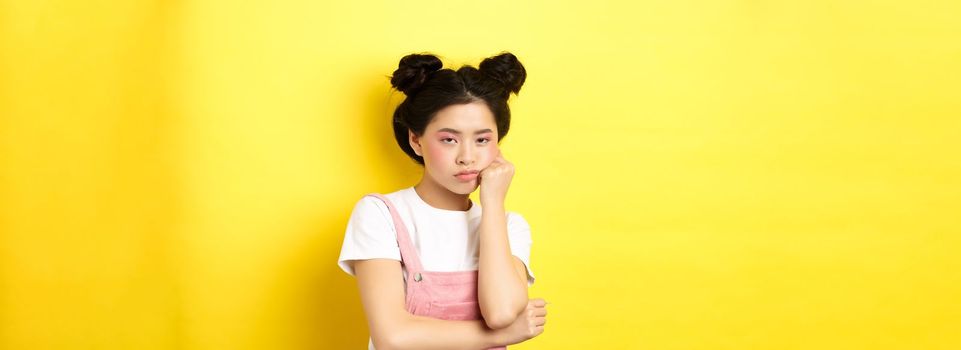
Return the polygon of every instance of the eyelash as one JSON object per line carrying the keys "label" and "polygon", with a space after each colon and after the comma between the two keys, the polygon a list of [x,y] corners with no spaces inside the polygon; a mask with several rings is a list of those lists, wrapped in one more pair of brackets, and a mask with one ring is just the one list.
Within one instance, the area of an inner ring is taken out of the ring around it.
{"label": "eyelash", "polygon": [[[441,139],[442,143],[446,143],[445,140],[453,140],[453,138],[443,138]],[[490,142],[490,139],[484,138],[482,139],[478,139],[486,141],[486,143],[485,144]]]}

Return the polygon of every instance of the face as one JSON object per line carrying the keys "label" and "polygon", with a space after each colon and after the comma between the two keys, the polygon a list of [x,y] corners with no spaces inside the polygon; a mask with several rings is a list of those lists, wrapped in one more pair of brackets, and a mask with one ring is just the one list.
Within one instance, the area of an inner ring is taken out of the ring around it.
{"label": "face", "polygon": [[[409,131],[409,140],[416,153],[424,158],[425,177],[456,194],[469,194],[476,190],[479,184],[476,174],[491,164],[498,154],[497,128],[493,114],[484,102],[473,102],[468,104],[451,105],[441,109],[427,126],[424,133],[419,138]],[[457,174],[466,171],[474,171],[475,175],[458,177]]]}

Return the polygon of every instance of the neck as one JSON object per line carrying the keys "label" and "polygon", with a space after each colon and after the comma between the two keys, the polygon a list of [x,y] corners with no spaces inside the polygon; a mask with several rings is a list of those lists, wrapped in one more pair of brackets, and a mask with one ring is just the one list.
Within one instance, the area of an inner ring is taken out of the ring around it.
{"label": "neck", "polygon": [[455,193],[430,180],[426,174],[422,179],[414,188],[423,201],[435,208],[454,211],[466,211],[470,209],[472,205],[468,194],[461,194]]}

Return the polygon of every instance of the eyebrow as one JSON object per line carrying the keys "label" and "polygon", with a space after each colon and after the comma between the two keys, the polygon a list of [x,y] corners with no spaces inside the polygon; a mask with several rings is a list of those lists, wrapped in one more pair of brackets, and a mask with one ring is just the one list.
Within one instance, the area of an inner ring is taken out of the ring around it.
{"label": "eyebrow", "polygon": [[[448,128],[442,128],[437,131],[439,132],[449,132],[458,135],[463,134],[459,131],[454,129]],[[494,132],[490,129],[482,129],[484,130],[475,131],[475,135],[486,133],[490,133]]]}

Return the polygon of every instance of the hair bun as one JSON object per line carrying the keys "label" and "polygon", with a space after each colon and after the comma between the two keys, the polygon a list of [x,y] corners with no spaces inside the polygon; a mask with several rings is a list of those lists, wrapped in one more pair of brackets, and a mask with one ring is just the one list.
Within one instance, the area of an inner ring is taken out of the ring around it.
{"label": "hair bun", "polygon": [[524,67],[517,58],[516,56],[508,52],[504,52],[495,56],[484,59],[478,67],[479,71],[499,82],[505,87],[505,96],[512,92],[516,95],[520,90],[526,78],[526,71]]}
{"label": "hair bun", "polygon": [[443,65],[440,59],[434,55],[426,54],[411,54],[403,57],[400,61],[398,68],[394,72],[390,80],[393,87],[407,95],[413,94],[423,85],[430,73],[440,70]]}

